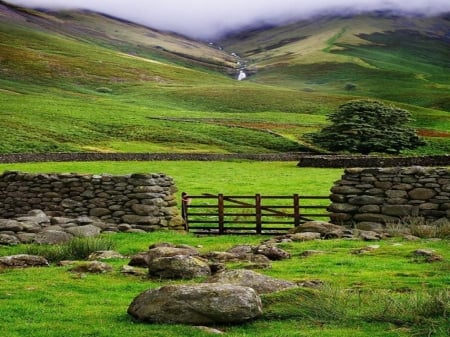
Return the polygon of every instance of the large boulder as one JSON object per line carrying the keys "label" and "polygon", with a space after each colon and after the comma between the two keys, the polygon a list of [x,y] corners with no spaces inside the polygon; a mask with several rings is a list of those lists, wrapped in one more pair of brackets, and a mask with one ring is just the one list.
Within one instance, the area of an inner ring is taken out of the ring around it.
{"label": "large boulder", "polygon": [[98,236],[101,232],[100,228],[90,224],[89,225],[79,226],[67,228],[66,231],[76,237],[80,237],[84,238],[89,237],[94,237]]}
{"label": "large boulder", "polygon": [[166,286],[156,289],[147,290],[136,297],[130,305],[128,309],[129,314],[139,320],[155,323],[169,323],[197,325],[224,324],[232,324],[241,323],[256,318],[262,314],[262,307],[261,300],[254,290],[248,287],[237,286],[228,284],[196,284],[192,285],[176,285]]}
{"label": "large boulder", "polygon": [[155,258],[149,261],[148,264],[149,276],[166,279],[190,279],[198,277],[207,276],[211,276],[211,269],[207,261],[201,258],[187,255],[174,255],[176,256]]}
{"label": "large boulder", "polygon": [[44,257],[40,256],[23,254],[15,255],[10,256],[0,257],[0,267],[15,267],[22,268],[26,267],[49,266],[49,262]]}
{"label": "large boulder", "polygon": [[216,274],[207,279],[204,283],[215,283],[239,285],[252,288],[259,294],[271,293],[291,288],[297,287],[297,285],[293,282],[274,278],[257,273],[251,270],[238,269],[236,270],[226,270]]}
{"label": "large boulder", "polygon": [[276,261],[285,259],[289,259],[292,255],[290,253],[280,248],[275,245],[269,244],[262,244],[255,248],[254,253],[256,254],[260,254],[265,256],[271,260]]}
{"label": "large boulder", "polygon": [[71,240],[73,237],[72,235],[66,232],[58,230],[47,230],[37,234],[35,238],[35,242],[39,244],[60,244],[65,243]]}

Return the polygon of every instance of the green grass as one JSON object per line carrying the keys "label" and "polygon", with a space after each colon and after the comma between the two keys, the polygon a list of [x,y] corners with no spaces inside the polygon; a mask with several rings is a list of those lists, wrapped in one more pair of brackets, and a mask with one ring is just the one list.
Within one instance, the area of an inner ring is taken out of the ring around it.
{"label": "green grass", "polygon": [[[290,260],[274,262],[272,269],[261,271],[265,274],[294,281],[321,279],[327,285],[321,290],[297,290],[263,296],[264,316],[256,321],[239,326],[221,326],[228,336],[425,336],[431,330],[436,330],[435,336],[445,336],[447,327],[442,312],[426,308],[428,302],[446,298],[442,290],[448,289],[449,252],[448,241],[429,241],[409,242],[398,240],[381,241],[379,249],[363,255],[353,255],[350,251],[368,245],[360,241],[334,240],[284,244],[283,248],[294,254]],[[68,272],[68,267],[35,268],[18,270],[4,270],[0,275],[2,286],[0,290],[0,312],[2,316],[0,331],[3,336],[14,337],[23,335],[41,337],[58,336],[63,329],[66,336],[121,336],[125,335],[142,336],[207,336],[195,328],[175,325],[135,323],[126,313],[126,309],[136,295],[145,290],[173,282],[146,280],[120,274],[118,269],[128,261],[110,260],[114,268],[114,273],[98,275],[79,275]],[[147,234],[119,234],[108,237],[115,242],[120,253],[128,254],[147,249],[148,245],[158,242],[182,243],[200,247],[201,252],[227,249],[237,244],[256,244],[264,238],[255,236],[219,237],[196,237],[185,234],[155,232]],[[413,262],[410,257],[412,250],[425,247],[434,249],[444,256],[444,261],[430,264]],[[302,259],[298,254],[310,249],[320,249],[325,253]],[[385,306],[390,303],[406,310],[399,312],[390,307],[391,316],[383,317]],[[0,247],[0,255],[19,251],[21,247],[8,248]]]}
{"label": "green grass", "polygon": [[[308,151],[308,141],[302,136],[326,125],[325,115],[350,99],[365,97],[386,99],[412,111],[416,120],[413,124],[429,139],[429,145],[407,154],[442,154],[450,152],[450,138],[446,134],[434,135],[435,131],[447,132],[450,126],[448,114],[448,80],[445,76],[448,48],[442,41],[400,31],[390,34],[373,33],[360,36],[373,44],[357,45],[348,43],[346,38],[359,31],[349,21],[344,26],[337,20],[328,22],[319,30],[314,22],[309,26],[294,25],[290,33],[281,27],[273,37],[274,57],[280,59],[267,69],[262,68],[247,81],[238,82],[223,73],[223,67],[229,67],[232,59],[224,53],[195,41],[190,49],[182,39],[86,13],[66,13],[57,15],[46,30],[10,18],[0,23],[0,57],[2,64],[0,71],[0,125],[4,134],[0,141],[0,153],[29,152],[165,152],[254,153]],[[286,46],[276,39],[293,38],[292,33],[298,37],[316,34],[330,37],[315,48],[325,56],[309,64],[301,63],[297,56],[290,58],[289,47],[295,53],[303,48],[304,38]],[[344,88],[349,83],[354,83],[357,89],[349,91]],[[56,24],[61,19],[66,21],[64,27]],[[81,32],[78,25],[85,27]]]}

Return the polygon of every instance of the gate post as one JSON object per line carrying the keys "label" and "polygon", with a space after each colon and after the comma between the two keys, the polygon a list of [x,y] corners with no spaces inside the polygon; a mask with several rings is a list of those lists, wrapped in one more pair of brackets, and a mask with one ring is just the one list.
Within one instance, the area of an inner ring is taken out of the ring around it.
{"label": "gate post", "polygon": [[261,196],[260,194],[256,194],[255,197],[255,206],[256,228],[256,232],[257,234],[261,234],[262,232],[262,217],[261,200]]}
{"label": "gate post", "polygon": [[300,226],[300,199],[298,194],[294,194],[293,198],[294,204],[294,226],[296,227]]}
{"label": "gate post", "polygon": [[188,205],[189,205],[191,200],[186,192],[182,192],[181,196],[182,210],[182,217],[184,221],[184,227],[186,231],[189,231],[188,212]]}
{"label": "gate post", "polygon": [[224,198],[223,194],[219,194],[218,197],[218,214],[219,230],[219,234],[223,234],[224,232]]}

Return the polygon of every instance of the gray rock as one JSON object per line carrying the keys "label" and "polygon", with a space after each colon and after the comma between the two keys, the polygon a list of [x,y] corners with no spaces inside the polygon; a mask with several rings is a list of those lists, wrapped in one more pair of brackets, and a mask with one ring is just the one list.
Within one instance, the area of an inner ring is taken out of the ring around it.
{"label": "gray rock", "polygon": [[269,245],[263,244],[255,248],[254,253],[263,255],[273,261],[288,259],[292,256],[291,255],[290,253],[274,245]]}
{"label": "gray rock", "polygon": [[142,321],[146,321],[154,323],[169,323],[198,325],[219,324],[232,324],[241,323],[256,318],[262,314],[262,307],[261,300],[253,289],[246,287],[236,286],[228,284],[196,284],[194,285],[177,285],[167,286],[156,289],[150,289],[137,296],[130,305],[128,309],[128,314]]}
{"label": "gray rock", "polygon": [[148,266],[149,276],[167,279],[189,279],[211,275],[211,270],[209,264],[205,260],[198,257],[183,255],[177,255],[170,257],[166,257],[154,258],[148,261]]}
{"label": "gray rock", "polygon": [[382,237],[381,237],[379,233],[371,231],[361,231],[359,234],[360,238],[361,238],[366,241],[376,241],[381,240]]}
{"label": "gray rock", "polygon": [[60,244],[65,243],[69,241],[73,238],[73,235],[63,231],[49,230],[47,231],[41,232],[37,234],[36,233],[35,242],[39,244]]}
{"label": "gray rock", "polygon": [[158,246],[154,248],[151,248],[147,253],[147,260],[150,261],[154,259],[163,257],[184,256],[198,256],[200,255],[199,251],[192,247],[185,246],[183,247],[177,246],[179,247],[167,246]]}
{"label": "gray rock", "polygon": [[45,266],[49,266],[49,262],[45,258],[40,256],[23,254],[1,257],[0,258],[0,267],[30,267]]}
{"label": "gray rock", "polygon": [[27,221],[34,222],[39,224],[46,223],[50,223],[50,218],[41,210],[32,210],[28,212],[27,216],[22,217],[18,217],[16,220],[21,222],[23,221]]}
{"label": "gray rock", "polygon": [[80,226],[68,228],[67,227],[66,231],[76,237],[93,237],[97,236],[101,233],[101,229],[93,225],[83,225],[85,226]]}
{"label": "gray rock", "polygon": [[434,197],[437,193],[433,189],[425,188],[417,188],[408,192],[408,194],[411,199],[422,200],[428,200]]}
{"label": "gray rock", "polygon": [[263,275],[250,270],[236,269],[238,270],[227,270],[216,274],[212,276],[205,281],[207,283],[218,283],[238,285],[252,288],[259,294],[271,293],[287,289],[293,288],[298,286],[294,282],[278,279]]}
{"label": "gray rock", "polygon": [[23,225],[18,221],[10,219],[0,219],[0,231],[6,231],[19,232],[23,230]]}
{"label": "gray rock", "polygon": [[324,235],[331,232],[338,231],[344,231],[345,229],[344,227],[333,224],[328,222],[320,221],[310,221],[304,223],[297,227],[294,228],[289,232],[292,233],[313,232],[318,233]]}
{"label": "gray rock", "polygon": [[89,215],[95,217],[100,217],[111,214],[111,211],[109,209],[105,208],[94,208],[89,211]]}
{"label": "gray rock", "polygon": [[305,232],[301,233],[297,233],[290,235],[290,239],[293,241],[305,241],[320,240],[321,238],[321,234],[316,232]]}
{"label": "gray rock", "polygon": [[16,245],[20,243],[20,240],[14,235],[2,233],[0,233],[0,245]]}
{"label": "gray rock", "polygon": [[96,274],[103,273],[111,272],[113,270],[112,266],[103,262],[95,261],[90,261],[92,262],[88,262],[80,264],[70,269],[69,271],[79,273],[92,273]]}
{"label": "gray rock", "polygon": [[109,250],[105,251],[97,251],[89,255],[88,259],[92,261],[93,260],[97,260],[116,259],[124,259],[124,256],[119,253],[115,251]]}
{"label": "gray rock", "polygon": [[405,216],[410,215],[412,214],[413,206],[411,205],[386,205],[382,207],[382,213],[391,216]]}

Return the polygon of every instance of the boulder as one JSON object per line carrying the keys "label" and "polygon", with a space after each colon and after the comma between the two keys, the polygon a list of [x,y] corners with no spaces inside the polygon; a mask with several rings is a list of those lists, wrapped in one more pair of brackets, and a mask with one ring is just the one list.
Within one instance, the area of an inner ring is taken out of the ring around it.
{"label": "boulder", "polygon": [[150,249],[147,253],[147,261],[149,262],[152,260],[163,257],[171,257],[179,255],[186,256],[198,256],[200,255],[199,251],[192,247],[186,246],[179,246],[175,247],[171,246],[157,246]]}
{"label": "boulder", "polygon": [[316,232],[304,232],[302,233],[297,233],[290,235],[290,239],[295,242],[298,241],[305,241],[320,240],[321,238],[321,234]]}
{"label": "boulder", "polygon": [[65,243],[71,240],[73,237],[72,235],[63,231],[51,230],[46,230],[48,231],[41,232],[37,234],[35,238],[35,242],[39,244],[60,244]]}
{"label": "boulder", "polygon": [[291,254],[278,247],[274,245],[269,245],[263,244],[255,248],[254,253],[256,254],[260,254],[265,256],[271,260],[275,261],[280,260],[287,259],[291,257]]}
{"label": "boulder", "polygon": [[122,259],[125,257],[116,251],[109,250],[107,251],[97,251],[89,255],[88,259],[92,261],[95,260],[117,259]]}
{"label": "boulder", "polygon": [[90,261],[92,262],[88,262],[80,264],[70,269],[71,272],[82,273],[92,273],[97,274],[110,272],[114,269],[111,266],[103,262],[95,261]]}
{"label": "boulder", "polygon": [[20,243],[20,240],[14,235],[10,234],[0,233],[0,245],[16,245]]}
{"label": "boulder", "polygon": [[233,284],[252,288],[259,294],[271,293],[291,288],[297,287],[297,285],[293,282],[274,278],[257,273],[251,270],[235,269],[237,270],[229,270],[218,273],[212,276],[205,281],[205,283],[210,283]]}
{"label": "boulder", "polygon": [[242,323],[255,318],[262,314],[262,306],[260,298],[253,289],[246,287],[238,286],[227,284],[195,284],[193,285],[177,285],[165,286],[160,288],[147,290],[139,295],[133,300],[128,309],[128,314],[139,320],[155,323],[168,323],[197,325],[230,324]]}
{"label": "boulder", "polygon": [[345,229],[344,227],[333,224],[328,222],[322,221],[308,221],[296,227],[289,231],[293,234],[295,233],[310,232],[319,233],[323,236],[331,232],[340,231],[344,231]]}
{"label": "boulder", "polygon": [[140,267],[147,267],[148,265],[148,257],[147,252],[141,252],[132,256],[130,261],[128,264],[129,266]]}
{"label": "boulder", "polygon": [[83,226],[79,226],[67,228],[66,231],[76,237],[82,237],[84,238],[89,237],[93,237],[97,236],[101,233],[101,229],[93,225],[85,225]]}
{"label": "boulder", "polygon": [[49,262],[44,257],[40,256],[23,254],[15,255],[10,256],[0,257],[0,267],[34,267],[49,266]]}
{"label": "boulder", "polygon": [[22,217],[18,217],[16,220],[20,222],[33,222],[39,224],[46,223],[50,223],[50,218],[41,210],[32,210],[27,213],[27,215]]}
{"label": "boulder", "polygon": [[23,225],[18,221],[10,219],[0,219],[0,231],[7,231],[18,232],[23,231]]}
{"label": "boulder", "polygon": [[166,279],[190,279],[198,277],[207,276],[211,275],[211,270],[207,261],[198,257],[183,255],[174,255],[176,256],[154,258],[148,261],[149,277],[156,277]]}

